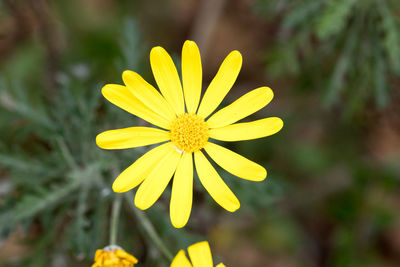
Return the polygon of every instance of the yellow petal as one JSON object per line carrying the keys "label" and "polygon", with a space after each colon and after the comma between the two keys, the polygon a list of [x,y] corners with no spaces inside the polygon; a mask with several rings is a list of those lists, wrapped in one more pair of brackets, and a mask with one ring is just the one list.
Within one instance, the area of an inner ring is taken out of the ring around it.
{"label": "yellow petal", "polygon": [[169,132],[159,129],[147,127],[131,127],[127,128],[106,131],[99,134],[96,138],[96,142],[99,147],[105,149],[123,149],[144,146],[162,142],[170,140]]}
{"label": "yellow petal", "polygon": [[131,263],[135,264],[139,262],[138,261],[136,258],[125,251],[120,249],[118,249],[114,251],[115,255],[119,257],[121,260],[121,258],[127,261],[127,263]]}
{"label": "yellow petal", "polygon": [[213,267],[213,262],[210,247],[207,241],[202,241],[204,242],[199,242],[192,245],[188,247],[188,251],[193,267]]}
{"label": "yellow petal", "polygon": [[143,210],[147,209],[153,205],[161,195],[163,191],[164,191],[176,169],[176,168],[181,157],[181,154],[174,149],[172,145],[169,146],[169,151],[159,162],[153,169],[148,176],[143,182],[140,186],[136,194],[135,199],[135,205],[139,208]]}
{"label": "yellow petal", "polygon": [[227,267],[222,263],[218,263],[220,264],[216,265],[216,267]]}
{"label": "yellow petal", "polygon": [[202,83],[202,71],[201,58],[199,50],[195,42],[191,41],[186,41],[183,46],[182,53],[182,80],[186,107],[189,113],[195,113],[197,109],[199,102],[201,93]]}
{"label": "yellow petal", "polygon": [[283,122],[280,118],[274,117],[262,119],[250,122],[233,124],[219,128],[211,129],[210,132],[210,138],[212,138],[224,141],[235,141],[255,139],[264,137],[272,135],[276,133],[281,130],[283,126]]}
{"label": "yellow petal", "polygon": [[153,86],[148,83],[138,74],[132,71],[124,71],[122,77],[125,84],[137,98],[147,106],[151,108],[154,111],[160,116],[165,118],[170,121],[176,117],[174,111],[168,103],[164,98]]}
{"label": "yellow petal", "polygon": [[180,250],[171,263],[170,267],[192,267],[191,263],[190,263],[185,254],[184,250]]}
{"label": "yellow petal", "polygon": [[242,57],[239,51],[232,51],[225,59],[221,65],[216,75],[208,87],[205,93],[198,110],[197,114],[201,117],[205,118],[213,112],[218,106],[232,87],[235,82],[238,75],[240,71],[242,64]]}
{"label": "yellow petal", "polygon": [[154,168],[158,164],[159,160],[163,159],[168,153],[171,149],[171,143],[167,143],[156,147],[151,150],[147,152],[126,169],[117,177],[112,186],[114,192],[121,193],[125,192],[139,185],[148,175]]}
{"label": "yellow petal", "polygon": [[241,97],[237,100],[228,106],[220,110],[210,117],[207,121],[208,126],[211,128],[217,128],[225,126],[236,122],[254,113],[267,105],[271,101],[273,97],[273,93],[271,89],[267,87],[261,87],[250,92]]}
{"label": "yellow petal", "polygon": [[184,113],[184,104],[182,88],[179,76],[175,66],[171,58],[167,52],[163,48],[158,46],[153,48],[150,53],[150,61],[153,74],[156,81],[161,92],[169,104],[173,107],[177,115]]}
{"label": "yellow petal", "polygon": [[216,144],[210,142],[205,146],[205,150],[214,161],[224,169],[232,174],[244,179],[255,181],[261,181],[265,179],[267,175],[266,171],[263,167],[256,163],[247,159],[244,157],[230,150]]}
{"label": "yellow petal", "polygon": [[236,197],[229,188],[224,182],[218,174],[211,164],[205,157],[201,151],[199,151],[194,153],[195,162],[196,168],[200,181],[211,196],[217,203],[227,210],[231,212],[236,211],[240,207],[240,203]]}
{"label": "yellow petal", "polygon": [[192,206],[193,190],[193,166],[192,153],[183,153],[182,157],[178,165],[173,181],[171,197],[170,208],[170,216],[173,227],[180,228],[185,226],[190,216]]}
{"label": "yellow petal", "polygon": [[166,129],[170,129],[170,123],[171,122],[160,116],[154,111],[144,104],[126,87],[121,85],[111,84],[106,84],[102,89],[102,94],[108,101],[132,114],[141,118],[153,124]]}
{"label": "yellow petal", "polygon": [[100,260],[104,251],[100,249],[97,249],[95,253],[95,255],[94,260],[96,261]]}

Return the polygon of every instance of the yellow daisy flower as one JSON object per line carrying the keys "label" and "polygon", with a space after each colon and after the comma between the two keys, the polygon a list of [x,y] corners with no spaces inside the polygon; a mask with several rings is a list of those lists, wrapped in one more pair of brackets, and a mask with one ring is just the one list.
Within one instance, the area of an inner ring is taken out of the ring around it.
{"label": "yellow daisy flower", "polygon": [[[180,250],[173,260],[170,266],[171,267],[213,267],[213,263],[212,256],[209,244],[207,241],[199,242],[188,247],[188,251],[191,262],[189,260],[186,256],[184,250]],[[226,267],[222,262],[215,267]]]}
{"label": "yellow daisy flower", "polygon": [[261,87],[247,93],[228,106],[212,114],[222,101],[235,82],[242,65],[242,55],[237,51],[233,51],[226,57],[206,91],[200,103],[202,83],[202,69],[199,49],[193,41],[185,41],[182,51],[182,84],[172,59],[162,47],[154,47],[150,54],[150,61],[153,74],[161,93],[148,83],[137,72],[125,71],[122,76],[125,85],[108,84],[103,87],[102,93],[107,100],[121,108],[159,127],[135,127],[106,131],[97,136],[96,141],[98,146],[105,149],[124,149],[149,145],[165,142],[147,152],[119,175],[112,186],[114,191],[121,193],[140,185],[135,197],[135,205],[144,211],[153,205],[163,192],[174,175],[170,207],[171,223],[178,228],[183,227],[188,221],[192,206],[193,184],[193,158],[197,173],[202,184],[216,202],[228,211],[233,212],[241,206],[234,194],[224,182],[206,157],[204,151],[220,166],[227,171],[241,178],[254,181],[263,181],[268,173],[263,167],[234,152],[214,143],[209,140],[234,141],[255,139],[275,134],[284,126],[280,118],[272,117],[249,122],[235,123],[267,105],[273,98],[273,91],[267,87]]}
{"label": "yellow daisy flower", "polygon": [[138,261],[135,257],[129,254],[121,248],[117,246],[113,245],[100,249],[98,249],[95,254],[95,261],[92,267],[133,267]]}

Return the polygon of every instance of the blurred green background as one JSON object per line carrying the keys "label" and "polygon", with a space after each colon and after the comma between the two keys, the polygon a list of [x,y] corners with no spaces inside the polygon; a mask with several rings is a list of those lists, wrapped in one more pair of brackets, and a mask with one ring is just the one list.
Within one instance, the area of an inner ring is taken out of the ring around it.
{"label": "blurred green background", "polygon": [[[1,0],[0,5],[0,266],[90,266],[96,249],[108,245],[112,204],[122,201],[117,243],[138,258],[141,266],[169,266],[168,249],[173,255],[196,241],[209,240],[216,263],[223,261],[228,266],[271,267],[312,266],[400,266],[400,25],[400,0],[148,0],[144,1],[78,0],[63,1],[31,0]],[[222,176],[242,203],[240,210],[232,214],[219,207],[204,190],[196,177],[193,208],[190,221],[184,229],[174,229],[169,222],[169,188],[153,207],[143,213],[134,208],[131,193],[124,196],[113,193],[111,187],[114,178],[148,148],[104,152],[95,145],[95,136],[106,129],[126,127],[145,123],[108,102],[101,96],[101,87],[107,83],[122,83],[121,72],[127,69],[134,70],[154,85],[149,62],[149,53],[152,46],[161,45],[169,51],[179,67],[181,48],[186,39],[196,40],[202,53],[204,89],[211,80],[225,56],[232,50],[238,49],[244,57],[243,68],[234,87],[222,105],[228,104],[252,89],[265,85],[274,89],[275,97],[271,104],[249,119],[279,116],[286,122],[282,131],[268,138],[225,144],[231,149],[265,166],[269,173],[267,180],[258,183],[241,180],[219,169]],[[157,235],[165,244],[158,244]]]}

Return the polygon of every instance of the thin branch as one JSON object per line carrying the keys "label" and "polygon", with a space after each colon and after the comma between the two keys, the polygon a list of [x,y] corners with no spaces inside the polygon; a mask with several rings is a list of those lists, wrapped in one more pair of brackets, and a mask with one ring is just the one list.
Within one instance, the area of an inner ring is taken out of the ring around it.
{"label": "thin branch", "polygon": [[38,24],[38,28],[39,34],[46,49],[46,75],[45,79],[47,92],[50,99],[56,95],[57,84],[56,79],[56,75],[58,66],[59,46],[59,38],[52,14],[52,11],[49,4],[47,0],[32,0],[27,2],[34,13]]}
{"label": "thin branch", "polygon": [[146,215],[141,211],[134,207],[132,203],[133,196],[132,192],[128,192],[124,194],[125,199],[128,203],[129,207],[131,207],[131,210],[134,214],[142,226],[145,231],[153,242],[167,259],[170,261],[174,260],[173,259],[173,255],[169,250],[160,237],[156,231],[153,225]]}
{"label": "thin branch", "polygon": [[209,44],[209,42],[216,24],[217,24],[218,20],[227,1],[225,0],[204,0],[195,19],[191,33],[188,39],[194,40],[198,45],[201,52],[203,56],[206,56]]}
{"label": "thin branch", "polygon": [[117,245],[118,226],[119,222],[120,212],[122,200],[122,197],[118,194],[117,194],[114,199],[112,209],[112,213],[110,229],[110,245]]}

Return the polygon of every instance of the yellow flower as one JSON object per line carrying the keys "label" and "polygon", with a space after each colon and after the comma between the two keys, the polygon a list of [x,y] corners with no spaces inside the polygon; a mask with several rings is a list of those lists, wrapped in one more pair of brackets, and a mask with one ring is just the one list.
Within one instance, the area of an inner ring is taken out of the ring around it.
{"label": "yellow flower", "polygon": [[138,261],[136,258],[126,252],[121,248],[117,246],[109,246],[102,249],[98,249],[95,254],[95,263],[91,266],[94,267],[133,267]]}
{"label": "yellow flower", "polygon": [[217,203],[230,212],[236,211],[240,206],[238,199],[224,182],[205,156],[204,152],[225,170],[241,178],[254,181],[263,181],[268,173],[263,167],[234,152],[214,143],[209,140],[233,141],[248,140],[264,137],[277,133],[284,125],[280,118],[272,117],[249,122],[235,123],[267,105],[273,98],[273,91],[267,87],[261,87],[247,93],[231,104],[210,116],[220,104],[235,82],[242,64],[242,55],[237,51],[231,52],[223,62],[200,102],[202,83],[202,69],[199,49],[193,41],[185,41],[182,51],[182,84],[172,59],[162,47],[154,47],[150,54],[151,67],[156,81],[161,93],[148,83],[137,72],[125,71],[122,76],[125,85],[108,84],[103,87],[102,93],[107,100],[121,108],[159,127],[135,127],[106,131],[97,136],[96,141],[98,146],[105,149],[123,149],[149,145],[164,142],[146,153],[120,174],[113,184],[113,191],[122,193],[140,185],[135,197],[135,206],[144,210],[152,206],[163,192],[173,176],[172,193],[170,205],[170,215],[172,224],[178,228],[183,227],[188,221],[192,206],[193,184],[193,158],[200,181],[211,196]]}
{"label": "yellow flower", "polygon": [[[173,260],[170,266],[171,267],[213,267],[213,263],[211,251],[209,245],[207,241],[202,241],[204,242],[199,242],[192,245],[188,247],[188,251],[190,259],[192,263],[191,264],[189,260],[186,256],[184,250],[180,250]],[[215,267],[226,267],[222,262]]]}

